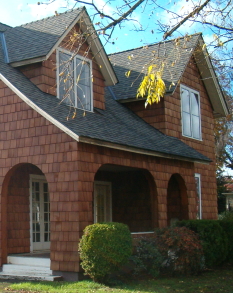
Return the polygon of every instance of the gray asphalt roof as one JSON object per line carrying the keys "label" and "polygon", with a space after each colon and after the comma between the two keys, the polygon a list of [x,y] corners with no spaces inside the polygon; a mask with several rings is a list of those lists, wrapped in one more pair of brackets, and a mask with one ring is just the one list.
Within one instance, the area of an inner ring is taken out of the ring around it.
{"label": "gray asphalt roof", "polygon": [[5,32],[5,38],[8,51],[9,61],[10,63],[25,60],[42,56],[44,56],[49,53],[49,52],[59,39],[66,30],[79,15],[83,8],[79,8],[72,11],[64,13],[58,15],[33,22],[21,26],[13,27],[15,28],[9,27]]}
{"label": "gray asphalt roof", "polygon": [[[130,110],[114,99],[108,90],[106,90],[106,110],[94,109],[94,113],[88,111],[83,118],[83,110],[77,110],[77,116],[73,119],[66,119],[70,111],[70,107],[63,103],[59,105],[59,100],[54,96],[44,93],[18,70],[10,65],[4,62],[2,46],[0,41],[0,72],[8,81],[37,106],[78,136],[146,150],[170,156],[171,155],[193,160],[211,162],[208,158],[203,155],[176,138],[167,136],[148,124]],[[67,26],[70,25],[80,12],[79,9],[68,13],[38,21],[15,28],[8,28],[5,33],[10,61],[17,61],[28,58],[32,58],[46,54],[57,41],[64,32]],[[126,57],[130,54],[137,56],[129,66],[137,72],[140,65],[149,60],[150,56],[157,48],[155,44],[154,48],[150,47],[144,51],[137,49],[115,54],[111,57],[114,67],[118,74],[120,81],[119,85],[111,88],[119,100],[121,94],[123,98],[133,95],[132,88],[128,86],[130,80],[126,79],[124,74],[125,69],[122,65]],[[197,40],[198,36],[193,37],[189,47],[184,52],[184,56],[188,57],[191,53],[191,49]],[[185,60],[180,60],[181,64],[179,66],[181,71],[184,66]],[[166,54],[171,54],[167,47]],[[17,49],[14,45],[18,43]],[[127,95],[123,95],[126,91]],[[174,75],[176,71],[174,68]]]}
{"label": "gray asphalt roof", "polygon": [[[201,34],[196,34],[191,36],[182,38],[178,40],[172,40],[161,43],[125,51],[109,55],[110,60],[113,64],[113,68],[119,80],[119,84],[111,88],[117,100],[123,100],[137,97],[136,96],[137,90],[142,80],[144,74],[147,70],[148,64],[156,64],[158,67],[163,61],[164,63],[163,79],[166,85],[167,93],[172,93],[184,71],[189,60],[196,46]],[[132,70],[129,78],[126,78],[125,74],[128,70]]]}
{"label": "gray asphalt roof", "polygon": [[2,23],[0,23],[0,32],[3,32],[8,29],[11,28],[11,27]]}
{"label": "gray asphalt roof", "polygon": [[176,138],[170,137],[165,135],[148,124],[123,105],[113,99],[110,94],[106,93],[106,110],[95,109],[94,113],[87,112],[84,118],[82,110],[77,110],[77,116],[73,119],[67,120],[66,118],[69,112],[69,106],[63,104],[59,104],[59,100],[55,97],[41,91],[20,72],[18,70],[3,62],[2,48],[0,48],[0,73],[23,94],[39,107],[80,137],[85,137],[127,146],[158,152],[162,154],[177,156],[194,160],[200,160],[209,162],[210,160],[206,157]]}

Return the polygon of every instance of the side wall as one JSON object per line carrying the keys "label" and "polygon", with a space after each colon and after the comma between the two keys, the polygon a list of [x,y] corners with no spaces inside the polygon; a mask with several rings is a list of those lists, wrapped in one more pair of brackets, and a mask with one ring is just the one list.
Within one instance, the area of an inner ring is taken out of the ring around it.
{"label": "side wall", "polygon": [[[79,271],[79,256],[77,250],[77,244],[80,237],[79,218],[82,207],[79,203],[78,192],[78,184],[77,143],[71,138],[49,122],[26,104],[0,81],[0,122],[1,126],[0,139],[0,178],[1,194],[0,201],[1,207],[0,212],[1,223],[0,244],[1,248],[0,252],[0,265],[6,262],[6,256],[11,252],[17,252],[16,245],[20,244],[19,249],[25,249],[25,245],[29,245],[28,238],[29,231],[26,231],[30,224],[25,222],[29,217],[29,210],[27,207],[29,200],[26,196],[21,194],[20,184],[25,190],[27,183],[28,174],[21,174],[25,176],[25,184],[21,182],[22,178],[10,178],[13,173],[12,168],[21,163],[29,163],[38,167],[47,179],[49,188],[51,205],[51,269],[55,270],[76,272]],[[17,232],[16,221],[16,217],[21,216],[25,218],[22,230]],[[15,189],[18,181],[19,187],[17,197]],[[15,212],[13,216],[11,208],[14,206]],[[13,187],[14,189],[14,199],[11,193]],[[11,226],[11,234],[6,230]],[[7,223],[7,218],[11,221]]]}
{"label": "side wall", "polygon": [[[161,228],[167,225],[167,189],[169,180],[172,174],[179,173],[183,178],[186,184],[188,192],[188,208],[189,218],[195,218],[196,212],[196,198],[193,163],[153,157],[116,150],[103,147],[78,143],[49,122],[26,104],[0,81],[0,121],[1,125],[0,140],[0,177],[1,195],[0,199],[1,209],[1,231],[0,236],[1,254],[0,265],[6,262],[6,255],[13,250],[15,238],[19,244],[24,238],[28,239],[28,232],[8,238],[7,229],[7,218],[12,218],[10,208],[13,204],[13,200],[8,192],[11,180],[12,168],[21,163],[29,163],[38,167],[47,179],[49,188],[51,205],[51,269],[56,271],[79,272],[79,256],[77,250],[78,243],[84,228],[89,224],[93,223],[93,190],[95,174],[103,164],[114,164],[148,170],[154,179],[157,190],[158,224]],[[21,203],[14,201],[15,205]],[[24,207],[28,204],[24,201]]]}

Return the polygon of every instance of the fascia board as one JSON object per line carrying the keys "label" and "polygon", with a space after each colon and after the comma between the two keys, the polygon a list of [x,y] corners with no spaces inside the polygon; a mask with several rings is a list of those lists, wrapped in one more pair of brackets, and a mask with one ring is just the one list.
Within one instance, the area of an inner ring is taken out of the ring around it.
{"label": "fascia board", "polygon": [[223,94],[217,78],[214,69],[207,51],[205,47],[204,46],[204,42],[200,37],[199,42],[199,43],[195,51],[194,57],[202,78],[202,80],[205,86],[212,104],[214,112],[214,116],[217,118],[220,117],[224,117],[228,115],[229,114],[229,110]]}
{"label": "fascia board", "polygon": [[83,22],[81,22],[81,27],[82,31],[86,31],[91,30],[91,33],[87,40],[87,41],[90,45],[92,50],[92,52],[97,62],[100,67],[100,70],[105,80],[105,85],[108,86],[114,85],[119,82],[114,71],[107,55],[102,45],[90,19],[88,15],[85,10],[82,12],[82,16]]}
{"label": "fascia board", "polygon": [[208,164],[212,161],[209,161],[194,159],[189,158],[180,156],[166,154],[154,151],[152,151],[144,149],[136,148],[124,145],[109,142],[91,138],[79,136],[79,142],[101,146],[129,152],[145,155],[169,159],[185,161],[195,163]]}

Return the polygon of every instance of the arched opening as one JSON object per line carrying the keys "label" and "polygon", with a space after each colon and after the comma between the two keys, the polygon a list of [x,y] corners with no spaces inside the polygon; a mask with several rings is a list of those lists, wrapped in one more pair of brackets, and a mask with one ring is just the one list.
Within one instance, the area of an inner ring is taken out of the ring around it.
{"label": "arched opening", "polygon": [[177,220],[188,219],[188,206],[187,189],[185,185],[185,183],[182,177],[178,174],[173,174],[170,179],[168,183],[167,194],[167,215],[168,225],[170,225],[173,221]]}
{"label": "arched opening", "polygon": [[95,176],[94,191],[94,222],[100,222],[109,221],[120,222],[128,225],[131,232],[145,232],[152,231],[158,226],[157,211],[157,190],[152,176],[147,170],[114,165],[107,165],[107,164],[100,167]]}
{"label": "arched opening", "polygon": [[2,190],[2,211],[6,220],[2,225],[2,229],[5,240],[3,240],[2,245],[3,263],[6,262],[6,256],[10,254],[26,253],[33,252],[40,250],[45,250],[50,248],[50,206],[48,184],[42,171],[37,166],[26,163],[14,166],[7,174],[4,180]]}

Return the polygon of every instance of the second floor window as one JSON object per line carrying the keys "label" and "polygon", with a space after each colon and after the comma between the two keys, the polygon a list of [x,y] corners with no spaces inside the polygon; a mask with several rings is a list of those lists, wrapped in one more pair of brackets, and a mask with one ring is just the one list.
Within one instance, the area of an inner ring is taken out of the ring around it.
{"label": "second floor window", "polygon": [[182,134],[185,136],[196,139],[201,140],[201,125],[200,106],[200,100],[199,93],[196,91],[189,88],[185,86],[181,85],[181,94],[182,116]]}
{"label": "second floor window", "polygon": [[71,106],[85,110],[89,111],[93,111],[93,105],[92,82],[92,67],[91,60],[78,55],[74,56],[68,51],[61,48],[57,50],[57,58],[58,92],[58,96],[60,100],[64,100],[65,103]]}

